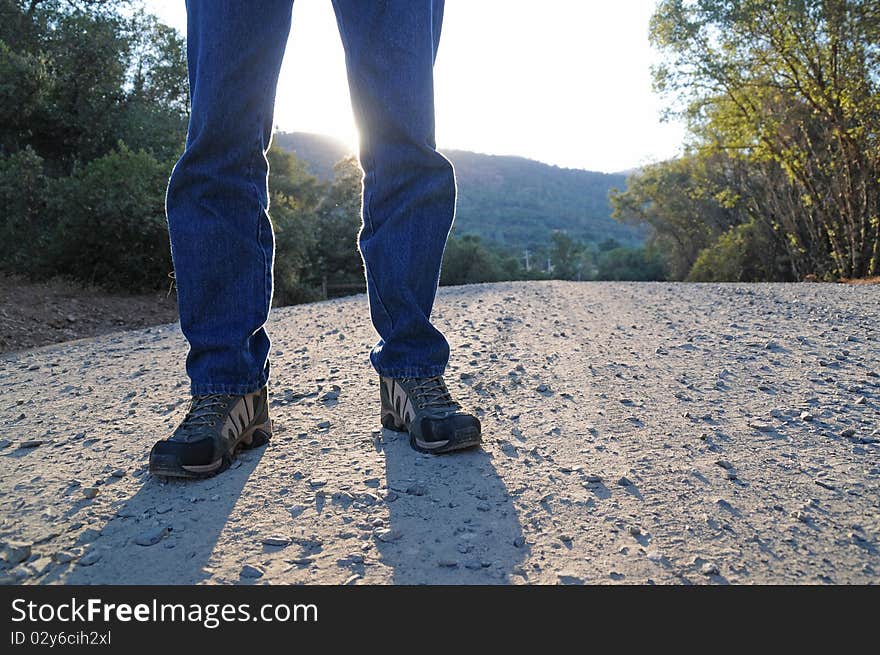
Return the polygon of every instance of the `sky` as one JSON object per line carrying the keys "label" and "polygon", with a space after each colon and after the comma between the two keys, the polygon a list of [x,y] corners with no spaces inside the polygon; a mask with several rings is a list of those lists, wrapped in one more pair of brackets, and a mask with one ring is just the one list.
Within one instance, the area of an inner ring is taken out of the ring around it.
{"label": "sky", "polygon": [[[662,99],[651,91],[650,64],[658,59],[648,43],[648,22],[657,0],[447,0],[439,51],[435,67],[435,98],[438,147],[527,157],[558,166],[608,172],[623,171],[677,155],[685,134],[681,124],[661,122]],[[295,0],[293,10],[293,24],[280,77],[274,119],[279,130],[328,134],[356,148],[357,134],[352,115],[346,79],[343,52],[330,0]],[[146,0],[147,8],[184,34],[186,24],[184,0]]]}

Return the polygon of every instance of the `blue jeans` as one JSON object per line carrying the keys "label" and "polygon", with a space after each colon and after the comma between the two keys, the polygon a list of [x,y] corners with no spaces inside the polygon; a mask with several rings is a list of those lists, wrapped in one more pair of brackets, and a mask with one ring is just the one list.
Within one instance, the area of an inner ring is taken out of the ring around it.
{"label": "blue jeans", "polygon": [[[193,394],[253,392],[268,383],[270,342],[265,328],[273,293],[274,235],[268,212],[267,151],[271,142],[276,85],[290,27],[292,0],[187,0],[187,49],[191,99],[191,113],[185,150],[170,177],[166,206],[176,280],[181,328],[190,345],[186,365]],[[444,249],[454,218],[456,187],[452,164],[436,151],[434,132],[433,71],[443,13],[443,0],[332,0],[345,51],[350,92],[360,135],[360,161],[364,170],[362,224],[356,243],[364,263],[371,320],[380,338],[368,355],[375,371],[389,377],[425,377],[443,374],[449,359],[449,343],[430,321]]]}

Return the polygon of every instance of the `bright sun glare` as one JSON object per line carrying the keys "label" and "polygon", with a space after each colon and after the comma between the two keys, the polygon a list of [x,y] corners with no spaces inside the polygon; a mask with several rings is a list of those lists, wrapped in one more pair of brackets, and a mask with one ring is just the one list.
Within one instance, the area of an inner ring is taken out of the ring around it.
{"label": "bright sun glare", "polygon": [[[562,166],[610,172],[624,170],[677,155],[684,133],[681,125],[660,122],[661,101],[651,91],[650,66],[656,58],[647,41],[648,22],[656,0],[627,0],[623,2],[552,0],[536,3],[524,0],[447,0],[440,49],[436,65],[437,140],[440,148],[456,148],[488,153],[519,155]],[[293,26],[278,89],[275,122],[281,130],[313,132],[334,136],[353,147],[357,140],[350,107],[342,48],[330,0],[295,0],[293,14]],[[184,0],[148,0],[146,6],[168,23],[185,32]]]}

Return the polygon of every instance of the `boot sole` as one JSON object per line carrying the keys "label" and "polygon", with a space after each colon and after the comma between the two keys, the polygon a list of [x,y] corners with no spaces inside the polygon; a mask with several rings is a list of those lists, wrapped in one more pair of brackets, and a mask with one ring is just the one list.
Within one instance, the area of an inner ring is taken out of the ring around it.
{"label": "boot sole", "polygon": [[449,440],[432,442],[427,442],[419,439],[408,430],[405,424],[392,409],[383,408],[381,414],[381,422],[384,427],[393,431],[409,433],[411,447],[418,452],[429,454],[445,454],[473,448],[482,444],[481,432],[474,428],[469,428],[457,430],[453,438]]}
{"label": "boot sole", "polygon": [[227,453],[217,460],[205,465],[181,465],[176,457],[169,455],[150,455],[149,472],[155,476],[191,479],[201,479],[211,477],[226,470],[232,463],[240,451],[256,448],[268,443],[272,436],[273,426],[271,419],[265,423],[251,426],[240,435]]}

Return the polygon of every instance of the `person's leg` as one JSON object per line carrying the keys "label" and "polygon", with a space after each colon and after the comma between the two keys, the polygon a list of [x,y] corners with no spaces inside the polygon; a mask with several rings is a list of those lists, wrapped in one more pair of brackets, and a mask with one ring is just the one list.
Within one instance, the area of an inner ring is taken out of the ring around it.
{"label": "person's leg", "polygon": [[274,238],[268,214],[267,163],[265,155],[271,140],[275,91],[290,26],[292,0],[187,0],[187,48],[191,103],[191,113],[185,151],[171,174],[166,205],[182,330],[190,345],[186,366],[193,394],[248,394],[266,385],[269,372],[269,340],[264,328],[270,309],[273,287]]}
{"label": "person's leg", "polygon": [[438,46],[443,12],[443,0],[333,0],[345,50],[351,96],[360,135],[360,158],[364,173],[363,224],[357,241],[365,265],[371,317],[380,339],[370,352],[370,361],[379,374],[382,425],[390,429],[409,432],[412,445],[419,450],[436,454],[468,449],[481,443],[481,422],[453,399],[442,378],[450,355],[447,339],[430,321],[446,242],[454,219],[456,186],[452,164],[435,150],[433,68]]}
{"label": "person's leg", "polygon": [[433,71],[443,13],[443,0],[333,0],[345,51],[351,96],[360,135],[360,159],[364,172],[363,224],[357,241],[365,266],[371,317],[380,339],[370,353],[370,361],[379,374],[393,378],[442,376],[449,359],[449,342],[429,320],[439,280],[442,257],[455,214],[456,188],[452,165],[435,149]]}

